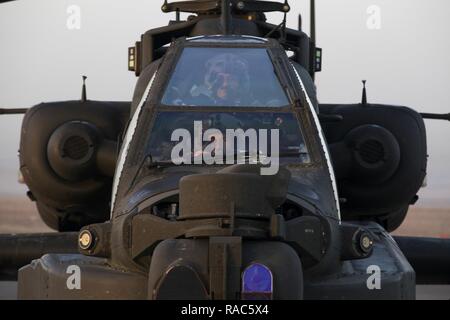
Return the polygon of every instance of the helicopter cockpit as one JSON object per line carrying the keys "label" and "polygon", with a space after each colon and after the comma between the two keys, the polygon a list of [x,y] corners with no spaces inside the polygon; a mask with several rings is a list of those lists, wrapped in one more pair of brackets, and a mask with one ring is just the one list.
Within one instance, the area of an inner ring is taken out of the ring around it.
{"label": "helicopter cockpit", "polygon": [[[158,177],[179,174],[214,172],[222,169],[228,165],[246,163],[260,163],[273,170],[271,174],[276,174],[279,167],[288,166],[292,174],[291,183],[293,190],[305,190],[304,194],[313,202],[319,202],[318,194],[330,194],[336,200],[332,169],[325,149],[320,148],[322,134],[315,115],[315,105],[307,99],[314,101],[315,95],[308,86],[309,75],[299,74],[299,66],[292,63],[279,43],[273,40],[248,36],[204,36],[179,39],[171,44],[164,59],[148,66],[141,77],[146,80],[147,89],[132,103],[137,106],[128,128],[135,126],[133,132],[129,129],[121,150],[129,150],[127,154],[121,153],[115,181],[119,184],[112,190],[117,197],[129,199],[115,204],[114,211],[126,213],[130,208],[130,202],[135,203],[141,201],[134,196],[132,190],[137,190],[157,182]],[[339,219],[337,202],[326,202],[320,205],[325,214]],[[170,190],[178,186],[179,177],[170,186],[165,184],[164,189]],[[316,182],[323,179],[330,181],[318,188]],[[302,88],[304,82],[307,88]]]}
{"label": "helicopter cockpit", "polygon": [[[178,128],[187,129],[191,137],[195,137],[194,122],[200,123],[205,135],[200,136],[201,142],[204,146],[212,140],[223,139],[222,143],[232,154],[258,152],[258,150],[248,150],[252,145],[230,147],[230,140],[236,137],[226,135],[227,130],[241,130],[246,133],[250,130],[279,130],[281,154],[290,156],[292,162],[309,163],[310,159],[305,142],[296,118],[292,112],[285,112],[290,103],[277,75],[266,48],[256,47],[243,47],[247,40],[251,43],[264,43],[264,41],[239,37],[206,37],[192,40],[193,43],[203,43],[208,40],[214,43],[235,43],[238,38],[240,47],[214,47],[210,45],[206,47],[196,46],[184,48],[168,81],[160,104],[170,108],[158,113],[152,129],[149,135],[150,139],[147,144],[147,154],[152,154],[153,160],[162,161],[170,160],[171,152],[176,143],[170,135]],[[202,109],[193,111],[194,106]],[[232,108],[237,110],[227,110],[223,108]],[[271,150],[270,139],[268,149]],[[196,156],[194,150],[191,156]]]}

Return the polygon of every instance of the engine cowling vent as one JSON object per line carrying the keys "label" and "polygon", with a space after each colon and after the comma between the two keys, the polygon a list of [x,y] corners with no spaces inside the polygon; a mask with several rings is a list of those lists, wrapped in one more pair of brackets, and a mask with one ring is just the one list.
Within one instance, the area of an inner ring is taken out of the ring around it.
{"label": "engine cowling vent", "polygon": [[70,159],[75,160],[79,160],[85,158],[88,154],[88,153],[91,147],[92,149],[92,143],[90,146],[89,141],[88,141],[84,138],[80,136],[74,135],[76,136],[71,136],[64,142],[63,149],[63,155],[67,156]]}
{"label": "engine cowling vent", "polygon": [[354,129],[345,137],[345,141],[352,154],[352,159],[350,175],[352,181],[356,181],[362,184],[376,184],[389,180],[398,168],[400,161],[400,148],[397,140],[390,131],[380,126],[371,124],[360,126]]}
{"label": "engine cowling vent", "polygon": [[50,137],[47,147],[47,155],[51,168],[61,177],[70,181],[79,181],[85,179],[95,171],[96,162],[95,158],[95,154],[98,148],[101,134],[97,128],[91,123],[79,121],[72,121],[64,124],[57,128]]}
{"label": "engine cowling vent", "polygon": [[385,151],[384,147],[382,143],[374,139],[370,139],[363,142],[359,147],[359,154],[362,161],[370,165],[379,165],[383,162],[385,155]]}

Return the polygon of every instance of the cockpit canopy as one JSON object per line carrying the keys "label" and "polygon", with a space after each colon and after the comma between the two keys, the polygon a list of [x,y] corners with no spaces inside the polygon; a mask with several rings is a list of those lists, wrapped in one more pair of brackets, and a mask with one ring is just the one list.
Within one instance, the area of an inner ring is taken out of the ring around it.
{"label": "cockpit canopy", "polygon": [[[272,150],[270,134],[276,129],[279,134],[279,151],[285,162],[298,163],[310,163],[309,154],[297,118],[290,107],[286,92],[278,77],[268,49],[264,47],[266,40],[232,36],[228,37],[207,37],[188,40],[188,46],[182,48],[175,65],[166,83],[160,103],[164,111],[158,111],[145,150],[155,161],[167,161],[173,159],[173,149],[177,144],[172,134],[178,129],[186,130],[192,138],[189,144],[193,153],[185,158],[189,164],[200,151],[195,149],[195,136],[199,134],[204,147],[215,145],[217,153],[218,139],[222,140],[220,153],[237,154],[261,154],[260,146],[253,145],[248,139],[256,135],[261,139],[261,133],[267,132],[268,151]],[[246,136],[240,140],[236,135],[238,129]],[[195,131],[195,125],[200,126],[200,133]]]}
{"label": "cockpit canopy", "polygon": [[265,48],[247,48],[237,47],[233,48],[201,47],[186,47],[183,51],[167,86],[161,104],[180,106],[207,106],[230,107],[244,106],[263,107],[280,107],[289,105],[287,97],[274,71],[273,65]]}

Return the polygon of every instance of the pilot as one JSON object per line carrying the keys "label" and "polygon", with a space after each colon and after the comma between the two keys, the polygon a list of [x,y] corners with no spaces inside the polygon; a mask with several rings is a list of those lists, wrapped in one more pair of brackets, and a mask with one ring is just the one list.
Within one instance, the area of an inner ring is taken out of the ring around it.
{"label": "pilot", "polygon": [[206,69],[204,80],[204,84],[192,87],[190,93],[197,105],[204,105],[211,104],[219,106],[248,106],[253,104],[250,94],[250,82],[248,61],[234,54],[228,53],[222,53],[208,60],[205,65]]}

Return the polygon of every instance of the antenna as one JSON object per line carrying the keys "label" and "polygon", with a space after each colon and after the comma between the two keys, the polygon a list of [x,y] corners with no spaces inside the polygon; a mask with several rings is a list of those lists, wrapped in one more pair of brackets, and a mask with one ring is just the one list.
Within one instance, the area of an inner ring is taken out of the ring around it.
{"label": "antenna", "polygon": [[87,100],[86,88],[85,81],[87,78],[87,76],[83,75],[82,78],[83,79],[82,92],[81,100],[82,102],[86,102]]}
{"label": "antenna", "polygon": [[310,36],[311,40],[314,45],[316,44],[316,28],[315,9],[315,0],[310,0]]}
{"label": "antenna", "polygon": [[285,0],[284,2],[283,11],[284,9],[284,14],[282,24],[281,35],[280,35],[282,40],[285,41],[286,41],[286,27],[287,17],[287,13],[290,9],[288,2],[288,0]]}
{"label": "antenna", "polygon": [[363,86],[362,98],[361,103],[363,105],[367,105],[367,99],[366,84],[366,80],[362,80]]}
{"label": "antenna", "polygon": [[316,28],[315,7],[315,0],[310,0],[310,37],[309,64],[310,62],[309,68],[310,74],[313,80],[315,80],[315,74],[317,70],[317,63],[316,58],[317,60],[316,53],[317,55],[316,44]]}

